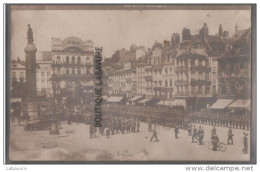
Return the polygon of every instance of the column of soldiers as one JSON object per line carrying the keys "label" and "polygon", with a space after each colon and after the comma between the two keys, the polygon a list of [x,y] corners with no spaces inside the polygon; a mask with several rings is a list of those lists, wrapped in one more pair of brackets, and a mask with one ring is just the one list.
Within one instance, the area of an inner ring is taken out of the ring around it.
{"label": "column of soldiers", "polygon": [[[102,118],[102,124],[100,128],[99,126],[99,134],[108,138],[110,138],[111,135],[113,135],[121,133],[121,134],[132,133],[140,132],[140,121],[138,118],[134,117],[118,115],[114,115],[110,114],[111,115],[104,115]],[[96,126],[95,128],[92,122],[90,124],[90,138],[94,138],[98,131]],[[93,119],[94,118],[89,119],[92,121]]]}
{"label": "column of soldiers", "polygon": [[217,113],[206,111],[205,112],[201,111],[199,112],[188,112],[187,114],[187,118],[188,118],[190,122],[202,124],[219,126],[224,127],[230,127],[240,129],[244,129],[249,130],[250,125],[249,124],[249,116],[247,113],[243,115],[239,114],[230,114],[229,112],[221,113]]}

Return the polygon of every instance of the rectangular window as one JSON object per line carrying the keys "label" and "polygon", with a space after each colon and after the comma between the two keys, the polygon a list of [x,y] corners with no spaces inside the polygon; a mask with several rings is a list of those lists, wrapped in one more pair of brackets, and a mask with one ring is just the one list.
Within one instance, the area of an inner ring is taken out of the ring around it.
{"label": "rectangular window", "polygon": [[24,78],[24,72],[20,72],[20,78]]}
{"label": "rectangular window", "polygon": [[198,91],[199,94],[202,94],[202,86],[199,86]]}
{"label": "rectangular window", "polygon": [[213,85],[213,93],[216,94],[216,85]]}
{"label": "rectangular window", "polygon": [[66,69],[66,74],[69,74],[69,69]]}
{"label": "rectangular window", "polygon": [[12,78],[16,78],[16,72],[12,72]]}
{"label": "rectangular window", "polygon": [[195,86],[192,86],[191,90],[192,94],[195,94]]}
{"label": "rectangular window", "polygon": [[202,60],[199,60],[198,65],[198,66],[202,66]]}
{"label": "rectangular window", "polygon": [[41,77],[45,77],[45,72],[41,72]]}
{"label": "rectangular window", "polygon": [[205,80],[209,81],[210,80],[209,77],[209,73],[206,73],[205,76]]}
{"label": "rectangular window", "polygon": [[210,87],[208,86],[206,86],[205,90],[205,94],[209,94],[210,92]]}
{"label": "rectangular window", "polygon": [[50,76],[50,72],[47,72],[47,76],[49,77]]}

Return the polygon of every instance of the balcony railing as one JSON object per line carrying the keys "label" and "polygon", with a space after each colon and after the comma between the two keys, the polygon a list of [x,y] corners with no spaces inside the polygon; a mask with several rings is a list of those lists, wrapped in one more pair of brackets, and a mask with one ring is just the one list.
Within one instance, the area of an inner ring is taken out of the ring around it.
{"label": "balcony railing", "polygon": [[152,76],[144,76],[145,80],[152,80]]}
{"label": "balcony railing", "polygon": [[188,67],[186,66],[177,66],[179,67],[175,67],[174,70],[176,73],[179,72],[184,72],[188,70]]}
{"label": "balcony railing", "polygon": [[190,83],[192,85],[210,85],[211,83],[212,82],[207,80],[203,80],[197,79],[199,80],[191,80]]}
{"label": "balcony railing", "polygon": [[177,80],[174,82],[175,86],[180,86],[187,85],[187,80]]}
{"label": "balcony railing", "polygon": [[206,66],[191,66],[190,69],[193,73],[193,71],[206,72],[210,72],[211,70],[211,68]]}

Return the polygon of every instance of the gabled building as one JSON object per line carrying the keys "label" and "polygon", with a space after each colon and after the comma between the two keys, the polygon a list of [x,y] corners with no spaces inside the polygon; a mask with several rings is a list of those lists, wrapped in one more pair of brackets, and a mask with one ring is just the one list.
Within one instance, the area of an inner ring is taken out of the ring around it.
{"label": "gabled building", "polygon": [[226,38],[222,37],[222,32],[215,36],[209,34],[209,30],[206,23],[205,23],[198,35],[191,35],[189,29],[185,28],[183,29],[182,36],[183,39],[177,51],[175,62],[175,71],[177,78],[175,84],[177,90],[175,96],[179,98],[185,99],[187,103],[187,107],[190,109],[196,109],[207,108],[215,98],[217,87],[217,74],[216,76],[217,64],[216,57],[217,57],[224,53],[226,45]]}

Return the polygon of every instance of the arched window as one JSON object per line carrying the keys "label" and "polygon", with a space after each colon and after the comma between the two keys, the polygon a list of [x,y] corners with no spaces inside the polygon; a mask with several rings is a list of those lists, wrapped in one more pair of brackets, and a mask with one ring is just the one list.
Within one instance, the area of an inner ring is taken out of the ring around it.
{"label": "arched window", "polygon": [[75,64],[75,57],[73,55],[72,60],[72,64]]}
{"label": "arched window", "polygon": [[77,59],[77,64],[81,64],[81,57],[79,55]]}
{"label": "arched window", "polygon": [[66,56],[66,64],[69,64],[69,56]]}

